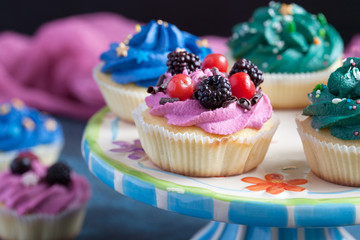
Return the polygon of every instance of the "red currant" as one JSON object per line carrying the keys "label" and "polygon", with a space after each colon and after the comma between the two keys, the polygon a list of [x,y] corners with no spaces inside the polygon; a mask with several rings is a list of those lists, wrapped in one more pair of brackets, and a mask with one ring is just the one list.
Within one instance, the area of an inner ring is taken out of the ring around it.
{"label": "red currant", "polygon": [[182,101],[188,99],[192,96],[194,89],[194,85],[191,78],[187,75],[183,74],[177,74],[170,79],[167,85],[167,92],[170,97],[174,98],[178,98]]}
{"label": "red currant", "polygon": [[248,74],[243,72],[239,72],[237,73],[232,75],[229,79],[230,84],[231,86],[232,94],[238,98],[245,98],[250,100],[254,95],[255,91],[255,86],[253,82]]}
{"label": "red currant", "polygon": [[226,73],[228,68],[228,63],[227,59],[224,55],[216,53],[211,54],[207,55],[203,61],[202,65],[202,69],[217,67],[218,68],[220,72],[222,72]]}

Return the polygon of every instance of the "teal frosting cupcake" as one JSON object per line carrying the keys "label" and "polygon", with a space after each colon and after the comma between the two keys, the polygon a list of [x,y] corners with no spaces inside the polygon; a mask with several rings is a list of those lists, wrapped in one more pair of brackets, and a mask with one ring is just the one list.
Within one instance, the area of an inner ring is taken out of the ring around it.
{"label": "teal frosting cupcake", "polygon": [[332,135],[343,140],[360,140],[360,83],[360,58],[347,58],[343,65],[330,75],[327,86],[322,84],[315,87],[314,91],[308,95],[311,104],[303,110],[303,115],[312,116],[311,126],[316,129],[329,128]]}
{"label": "teal frosting cupcake", "polygon": [[254,64],[259,66],[264,72],[273,73],[298,73],[319,71],[325,69],[337,61],[342,56],[343,50],[343,42],[339,34],[327,21],[323,14],[314,15],[309,13],[296,4],[287,5],[275,2],[271,2],[268,7],[262,7],[257,9],[254,13],[250,21],[238,24],[233,27],[233,34],[228,44],[232,55],[235,59],[244,58],[250,59]]}
{"label": "teal frosting cupcake", "polygon": [[112,80],[117,83],[122,84],[134,83],[138,86],[147,87],[155,85],[158,79],[167,69],[166,63],[168,53],[174,51],[178,48],[184,49],[189,52],[199,56],[202,59],[212,51],[207,47],[207,43],[199,38],[187,32],[179,30],[175,25],[159,20],[157,21],[153,20],[143,26],[137,25],[137,33],[120,43],[112,43],[109,50],[103,53],[100,58],[104,63],[101,72],[112,74]]}

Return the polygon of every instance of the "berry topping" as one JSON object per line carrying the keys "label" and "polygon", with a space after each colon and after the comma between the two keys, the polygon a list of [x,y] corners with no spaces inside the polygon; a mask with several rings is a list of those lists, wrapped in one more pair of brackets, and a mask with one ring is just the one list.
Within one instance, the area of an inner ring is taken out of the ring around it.
{"label": "berry topping", "polygon": [[248,74],[243,72],[240,72],[233,74],[229,79],[233,95],[237,97],[238,98],[245,98],[250,100],[254,95],[255,91],[255,86],[253,82]]}
{"label": "berry topping", "polygon": [[202,69],[217,67],[219,71],[222,72],[226,73],[228,68],[228,63],[227,59],[224,55],[216,53],[211,54],[207,55],[203,61],[202,65]]}
{"label": "berry topping", "polygon": [[188,76],[184,74],[177,74],[170,79],[167,85],[167,91],[168,95],[172,98],[178,98],[182,101],[188,99],[192,96],[194,89],[194,85],[191,78]]}
{"label": "berry topping", "polygon": [[32,154],[28,156],[24,153],[19,155],[11,162],[10,167],[11,172],[16,175],[21,175],[30,170],[31,168],[31,161],[35,158],[32,158]]}
{"label": "berry topping", "polygon": [[45,176],[45,180],[49,185],[58,184],[62,185],[67,186],[69,185],[71,181],[70,174],[70,169],[66,164],[62,163],[56,163],[49,168],[48,167],[46,178]]}
{"label": "berry topping", "polygon": [[200,57],[192,53],[188,53],[187,51],[174,51],[168,54],[168,60],[166,64],[168,66],[168,70],[167,71],[174,75],[178,74],[183,73],[183,70],[187,69],[188,73],[191,73],[200,68],[201,64]]}
{"label": "berry topping", "polygon": [[230,72],[229,77],[230,77],[234,74],[239,72],[243,72],[248,74],[255,85],[255,87],[259,86],[264,80],[262,71],[258,69],[259,68],[255,65],[249,60],[242,58],[236,62],[233,66]]}
{"label": "berry topping", "polygon": [[219,75],[214,75],[216,76],[211,76],[206,79],[202,80],[199,84],[198,89],[195,96],[199,101],[205,108],[213,110],[221,107],[224,102],[230,99],[232,99],[232,95],[231,88],[229,81],[225,78]]}

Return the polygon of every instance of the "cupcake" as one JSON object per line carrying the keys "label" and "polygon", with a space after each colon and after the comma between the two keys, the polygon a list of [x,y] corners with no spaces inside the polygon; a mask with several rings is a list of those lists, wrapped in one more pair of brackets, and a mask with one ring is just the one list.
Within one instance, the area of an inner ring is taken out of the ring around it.
{"label": "cupcake", "polygon": [[181,31],[176,26],[160,20],[156,21],[152,20],[145,26],[136,25],[137,32],[134,36],[130,36],[121,43],[112,43],[109,50],[103,53],[100,58],[103,62],[94,69],[94,77],[109,108],[122,119],[133,123],[131,113],[144,99],[147,96],[146,91],[147,87],[155,85],[159,77],[166,71],[167,55],[168,53],[177,49],[183,49],[197,55],[202,58],[212,51],[207,47],[207,43],[206,39],[201,39],[191,34]]}
{"label": "cupcake", "polygon": [[[154,164],[164,170],[188,176],[208,177],[237,175],[248,171],[256,167],[263,161],[272,137],[279,123],[277,119],[272,116],[272,109],[269,98],[261,90],[262,72],[253,65],[249,69],[233,68],[230,77],[225,73],[227,66],[226,58],[219,54],[211,54],[206,57],[202,65],[202,70],[194,63],[181,64],[181,56],[189,54],[185,51],[169,53],[169,70],[160,78],[156,87],[149,87],[148,91],[152,94],[145,98],[145,104],[140,105],[133,113],[134,118],[143,148]],[[243,71],[255,72],[261,77],[252,78]],[[223,69],[224,73],[218,70]],[[173,66],[183,66],[174,68]]]}
{"label": "cupcake", "polygon": [[301,7],[295,4],[282,4],[275,2],[271,2],[268,7],[261,7],[255,11],[250,21],[238,24],[233,27],[233,33],[228,43],[230,53],[234,59],[247,58],[260,67],[264,72],[265,83],[262,85],[262,89],[268,94],[274,108],[301,108],[307,106],[307,101],[306,94],[311,91],[314,85],[321,83],[326,83],[328,76],[340,66],[343,52],[343,42],[339,34],[326,20],[323,14],[314,15],[307,12]]}
{"label": "cupcake", "polygon": [[26,151],[30,151],[34,153],[39,157],[40,161],[47,165],[54,163],[57,159],[63,145],[63,134],[61,126],[55,119],[34,109],[28,107],[19,99],[10,100],[12,101],[0,103],[0,170],[6,168],[9,163],[19,152]]}
{"label": "cupcake", "polygon": [[311,104],[304,109],[302,115],[298,116],[296,120],[300,136],[302,140],[306,158],[314,174],[323,179],[333,183],[350,186],[360,186],[360,91],[360,73],[359,69],[360,65],[360,58],[347,58],[343,65],[330,75],[327,85],[317,85],[309,95],[309,99]]}
{"label": "cupcake", "polygon": [[90,195],[90,189],[86,180],[70,171],[70,170],[64,163],[56,163],[49,168],[40,163],[34,155],[25,155],[16,157],[11,163],[9,169],[0,174],[0,239],[7,239],[26,240],[69,239],[75,237],[80,231],[85,214],[87,201]]}

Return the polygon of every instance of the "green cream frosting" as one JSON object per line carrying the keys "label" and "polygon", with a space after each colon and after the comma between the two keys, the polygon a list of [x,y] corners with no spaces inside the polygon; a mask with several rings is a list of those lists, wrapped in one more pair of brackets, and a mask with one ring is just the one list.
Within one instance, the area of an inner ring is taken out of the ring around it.
{"label": "green cream frosting", "polygon": [[262,7],[257,9],[249,22],[239,23],[233,27],[233,34],[228,43],[228,45],[235,59],[244,58],[250,59],[254,64],[259,66],[264,72],[279,73],[291,73],[310,72],[322,70],[329,66],[342,56],[344,44],[339,34],[332,26],[328,24],[323,14],[314,15],[307,12],[301,7],[295,4],[288,5],[275,2],[271,2],[268,7]]}
{"label": "green cream frosting", "polygon": [[312,116],[312,127],[316,129],[330,128],[331,134],[336,137],[345,140],[360,140],[360,69],[360,58],[347,58],[343,65],[330,75],[327,85],[318,85],[315,87],[313,92],[308,95],[309,99],[312,104],[307,107],[303,110],[303,115]]}

